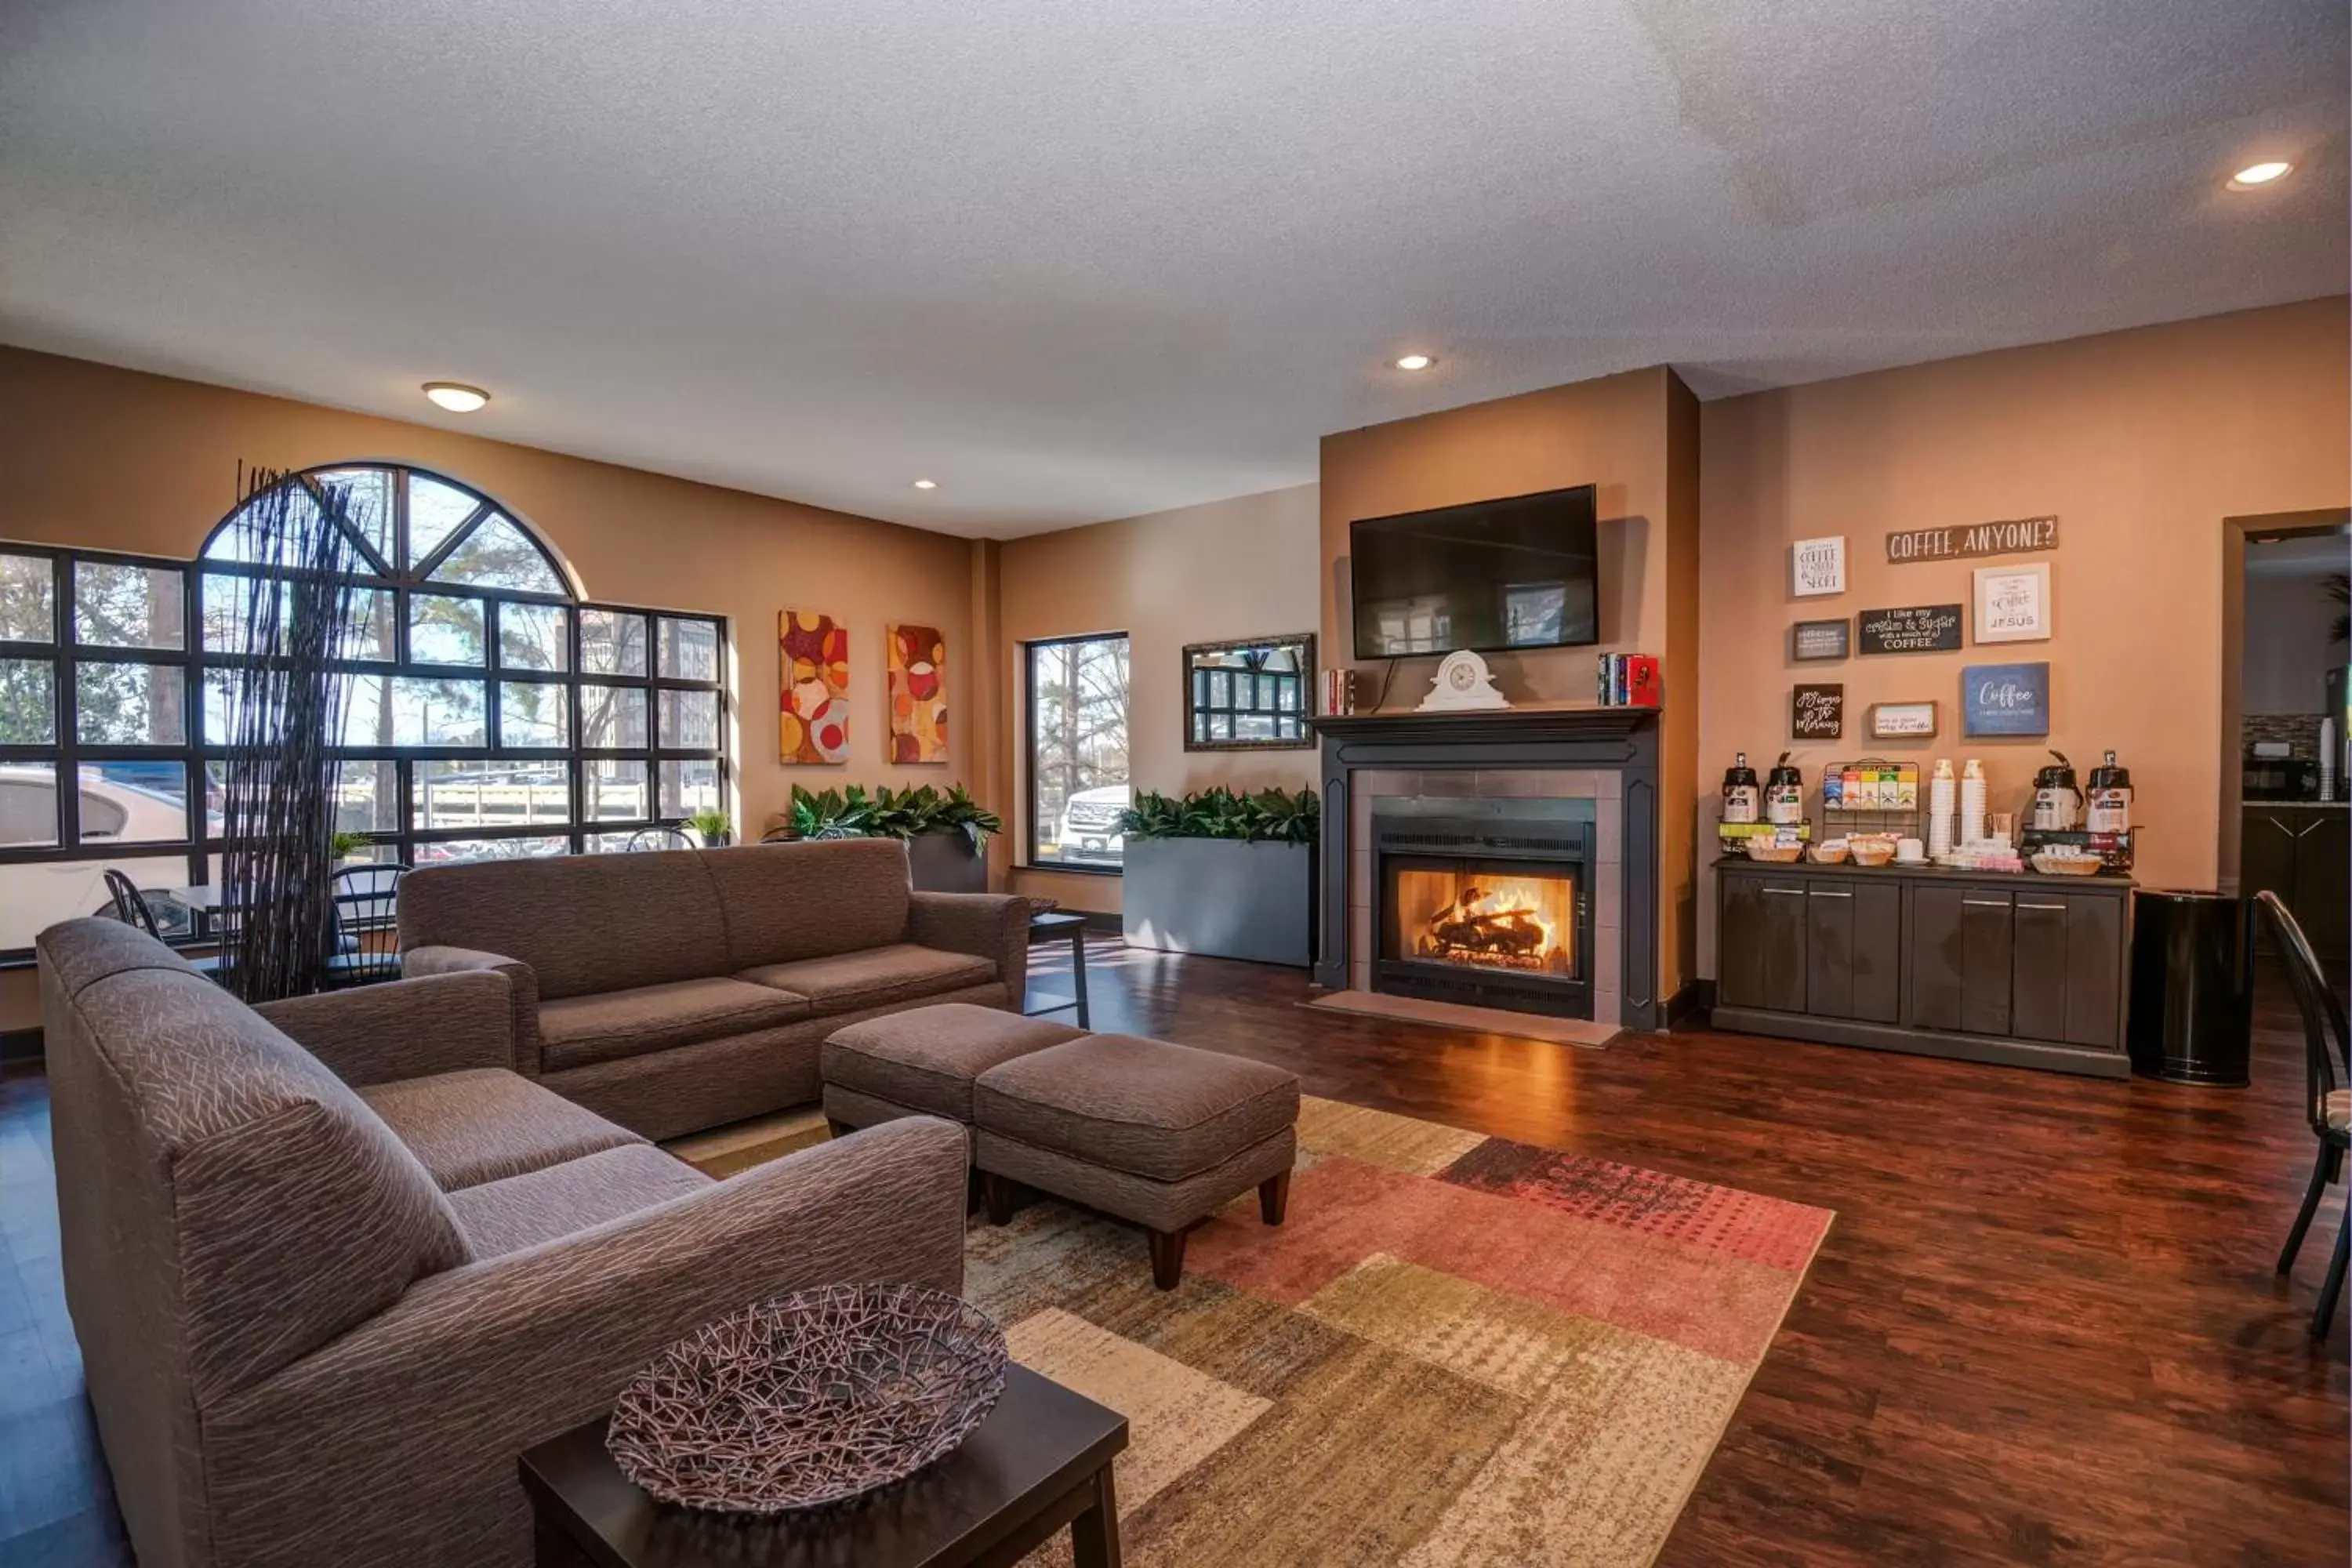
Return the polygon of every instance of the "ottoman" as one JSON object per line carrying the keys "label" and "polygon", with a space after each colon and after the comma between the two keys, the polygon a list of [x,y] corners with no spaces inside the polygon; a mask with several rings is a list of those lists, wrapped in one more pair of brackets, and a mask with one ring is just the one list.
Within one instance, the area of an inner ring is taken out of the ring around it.
{"label": "ottoman", "polygon": [[1149,1232],[1155,1284],[1167,1290],[1180,1283],[1186,1230],[1255,1185],[1265,1224],[1282,1223],[1296,1147],[1298,1084],[1295,1074],[1257,1062],[1127,1034],[1091,1034],[1012,1058],[982,1072],[971,1087],[982,1194],[992,1223],[1010,1219],[1018,1183],[1142,1226]]}
{"label": "ottoman", "polygon": [[821,1047],[823,1110],[836,1134],[908,1115],[928,1114],[953,1121],[970,1129],[973,1122],[973,1081],[984,1071],[1034,1051],[1076,1039],[1082,1031],[1061,1024],[972,1004],[948,1002],[865,1020],[835,1032]]}

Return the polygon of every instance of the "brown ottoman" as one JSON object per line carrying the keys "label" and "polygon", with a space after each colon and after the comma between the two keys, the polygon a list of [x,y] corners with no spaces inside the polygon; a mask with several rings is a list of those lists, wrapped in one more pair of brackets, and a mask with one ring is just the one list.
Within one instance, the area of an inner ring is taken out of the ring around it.
{"label": "brown ottoman", "polygon": [[1242,1058],[1123,1034],[1094,1034],[1021,1055],[984,1070],[972,1084],[971,1103],[982,1195],[992,1222],[1009,1220],[1019,1183],[1140,1225],[1149,1231],[1155,1282],[1165,1290],[1180,1282],[1186,1230],[1253,1186],[1258,1187],[1265,1224],[1281,1223],[1295,1152],[1299,1083],[1291,1072]]}
{"label": "brown ottoman", "polygon": [[1076,1038],[1082,1031],[1061,1024],[972,1004],[949,1003],[906,1010],[848,1026],[829,1037],[820,1050],[824,1112],[837,1132],[910,1115],[935,1115],[969,1127],[973,1123],[973,1081],[980,1074],[1025,1054]]}

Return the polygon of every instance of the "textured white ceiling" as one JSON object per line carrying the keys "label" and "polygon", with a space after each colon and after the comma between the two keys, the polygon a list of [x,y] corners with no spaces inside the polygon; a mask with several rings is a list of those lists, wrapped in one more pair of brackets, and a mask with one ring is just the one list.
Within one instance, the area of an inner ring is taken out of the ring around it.
{"label": "textured white ceiling", "polygon": [[[9,0],[0,6],[0,340],[365,410],[966,533],[1012,535],[1311,480],[1322,433],[1647,363],[1675,363],[1703,395],[2340,291],[2347,284],[2347,7],[2337,0]],[[460,422],[424,405],[416,384],[446,376],[490,387],[491,409]],[[2221,178],[2260,155],[2304,165],[2279,188],[2233,197]],[[1409,346],[1443,356],[1419,377],[1383,368]]]}

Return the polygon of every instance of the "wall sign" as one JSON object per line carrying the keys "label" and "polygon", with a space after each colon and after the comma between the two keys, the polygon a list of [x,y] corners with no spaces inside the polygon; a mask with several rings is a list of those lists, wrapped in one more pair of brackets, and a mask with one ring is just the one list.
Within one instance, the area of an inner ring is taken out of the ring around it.
{"label": "wall sign", "polygon": [[1880,703],[1872,705],[1869,717],[1870,738],[1876,740],[1930,740],[1937,733],[1937,703],[1929,701]]}
{"label": "wall sign", "polygon": [[1832,740],[1842,738],[1844,689],[1841,683],[1797,684],[1792,690],[1790,734],[1795,740]]}
{"label": "wall sign", "polygon": [[2054,515],[1968,525],[1890,531],[1886,536],[1886,558],[1889,564],[1973,558],[2053,550],[2058,547],[2058,520]]}
{"label": "wall sign", "polygon": [[1842,618],[1833,620],[1800,621],[1792,628],[1792,657],[1799,661],[1843,659],[1849,656],[1850,622]]}
{"label": "wall sign", "polygon": [[1845,539],[1842,535],[1795,542],[1790,550],[1791,594],[1798,597],[1836,595],[1845,591]]}
{"label": "wall sign", "polygon": [[1965,735],[1969,738],[2004,736],[2047,736],[2050,728],[2049,667],[2045,662],[1965,667],[1962,672],[1962,699]]}
{"label": "wall sign", "polygon": [[2051,569],[2047,562],[2033,564],[1977,569],[1974,574],[1975,642],[1989,643],[2046,640],[2051,637]]}
{"label": "wall sign", "polygon": [[1864,655],[1951,650],[1961,648],[1964,605],[1952,604],[1864,610],[1857,616],[1861,652]]}

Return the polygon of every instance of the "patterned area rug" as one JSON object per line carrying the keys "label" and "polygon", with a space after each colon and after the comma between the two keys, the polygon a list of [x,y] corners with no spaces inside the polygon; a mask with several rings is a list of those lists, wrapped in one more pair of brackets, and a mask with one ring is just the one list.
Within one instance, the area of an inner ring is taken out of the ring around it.
{"label": "patterned area rug", "polygon": [[[1181,1289],[1157,1291],[1138,1231],[1049,1200],[1027,1205],[1006,1226],[975,1228],[969,1242],[967,1294],[1003,1322],[1016,1360],[1129,1415],[1133,1444],[1117,1465],[1125,1556],[1129,1564],[1286,1568],[1301,1565],[1647,1564],[1659,1550],[1775,1333],[1832,1219],[1829,1211],[1312,1098],[1302,1105],[1299,1160],[1284,1226],[1262,1226],[1250,1194],[1192,1234]],[[1031,1561],[1066,1561],[1066,1537]],[[807,1136],[797,1127],[774,1141],[777,1154]]]}

